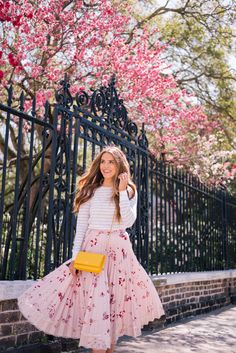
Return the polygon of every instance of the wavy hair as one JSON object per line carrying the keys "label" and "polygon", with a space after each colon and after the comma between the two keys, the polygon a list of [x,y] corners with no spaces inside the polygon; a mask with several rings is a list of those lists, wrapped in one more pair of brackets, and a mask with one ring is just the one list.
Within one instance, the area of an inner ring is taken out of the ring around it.
{"label": "wavy hair", "polygon": [[110,153],[114,158],[117,169],[116,175],[114,176],[113,183],[113,188],[112,199],[114,200],[116,208],[116,213],[115,217],[120,223],[121,217],[119,205],[119,180],[118,178],[119,174],[127,172],[128,176],[128,185],[132,190],[132,196],[129,191],[129,197],[133,198],[136,191],[136,187],[131,178],[129,165],[125,155],[118,147],[114,146],[106,146],[96,157],[93,161],[90,167],[86,173],[84,173],[78,182],[77,186],[77,190],[74,202],[73,212],[78,212],[81,205],[89,200],[93,196],[96,189],[102,185],[104,179],[102,174],[100,168],[101,159],[104,153]]}

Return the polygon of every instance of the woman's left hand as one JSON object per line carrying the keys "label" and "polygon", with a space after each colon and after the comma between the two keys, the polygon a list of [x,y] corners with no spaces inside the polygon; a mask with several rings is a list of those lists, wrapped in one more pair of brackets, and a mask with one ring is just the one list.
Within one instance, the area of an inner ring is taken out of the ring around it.
{"label": "woman's left hand", "polygon": [[69,269],[71,273],[73,276],[77,276],[76,269],[74,267],[74,260],[72,261],[71,262],[69,266]]}
{"label": "woman's left hand", "polygon": [[120,173],[118,177],[119,179],[119,191],[123,191],[126,190],[128,183],[128,174],[126,173],[121,173],[121,175]]}

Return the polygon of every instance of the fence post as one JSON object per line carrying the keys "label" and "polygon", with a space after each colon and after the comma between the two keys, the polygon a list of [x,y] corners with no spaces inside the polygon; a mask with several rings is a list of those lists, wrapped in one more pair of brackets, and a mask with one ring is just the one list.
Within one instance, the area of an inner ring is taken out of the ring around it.
{"label": "fence post", "polygon": [[223,267],[224,269],[228,269],[228,238],[227,219],[227,195],[225,190],[223,190],[222,193],[222,244],[223,262]]}

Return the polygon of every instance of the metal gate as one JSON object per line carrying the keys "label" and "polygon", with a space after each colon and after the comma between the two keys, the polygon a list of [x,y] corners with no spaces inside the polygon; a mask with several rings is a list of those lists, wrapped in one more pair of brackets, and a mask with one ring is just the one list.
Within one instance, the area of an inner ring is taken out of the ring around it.
{"label": "metal gate", "polygon": [[30,114],[24,111],[25,97],[21,94],[19,107],[13,99],[13,90],[9,87],[7,104],[0,104],[1,116],[0,136],[4,135],[0,155],[1,166],[0,183],[0,252],[0,279],[22,279],[42,277],[70,257],[75,230],[76,216],[71,212],[75,194],[77,177],[83,173],[95,156],[104,146],[112,143],[120,147],[126,155],[129,162],[133,178],[138,190],[138,215],[134,226],[128,230],[134,250],[140,262],[149,273],[162,273],[236,268],[236,201],[223,190],[209,189],[195,178],[153,157],[148,149],[148,143],[143,124],[140,131],[135,123],[128,118],[127,111],[115,87],[115,77],[111,78],[108,87],[102,87],[89,95],[84,91],[78,92],[75,97],[71,96],[69,83],[66,75],[60,90],[56,92],[56,104],[45,103],[44,114],[39,114],[34,98]]}

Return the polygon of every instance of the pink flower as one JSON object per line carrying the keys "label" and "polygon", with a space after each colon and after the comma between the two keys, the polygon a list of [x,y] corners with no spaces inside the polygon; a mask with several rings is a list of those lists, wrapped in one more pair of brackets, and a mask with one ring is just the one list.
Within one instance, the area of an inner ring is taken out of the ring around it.
{"label": "pink flower", "polygon": [[17,15],[15,20],[12,21],[12,23],[15,27],[19,27],[21,25],[20,21],[22,16],[21,15]]}
{"label": "pink flower", "polygon": [[103,313],[103,320],[105,320],[109,319],[109,313],[108,315],[105,311],[105,313]]}
{"label": "pink flower", "polygon": [[64,297],[64,295],[60,292],[59,291],[58,296],[60,301],[62,301]]}
{"label": "pink flower", "polygon": [[25,14],[25,17],[29,19],[32,19],[33,17],[33,12],[28,13],[30,14]]}
{"label": "pink flower", "polygon": [[12,53],[9,53],[8,55],[8,59],[11,66],[16,67],[20,64],[19,63],[15,58]]}

